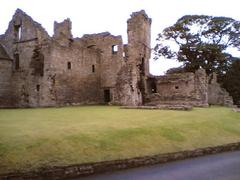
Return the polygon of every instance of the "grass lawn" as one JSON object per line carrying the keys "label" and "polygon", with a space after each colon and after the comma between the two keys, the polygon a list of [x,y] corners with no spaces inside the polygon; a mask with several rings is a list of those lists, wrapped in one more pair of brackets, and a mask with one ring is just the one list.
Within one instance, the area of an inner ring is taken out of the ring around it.
{"label": "grass lawn", "polygon": [[0,109],[0,173],[2,173],[19,170],[33,170],[40,167],[54,166],[58,166],[88,162],[118,159],[139,156],[186,150],[209,146],[236,142],[240,141],[240,113],[233,112],[232,109],[222,107],[200,108],[195,108],[191,111],[153,110],[119,109],[119,107],[103,106],[84,106],[80,107],[52,108],[26,109]]}

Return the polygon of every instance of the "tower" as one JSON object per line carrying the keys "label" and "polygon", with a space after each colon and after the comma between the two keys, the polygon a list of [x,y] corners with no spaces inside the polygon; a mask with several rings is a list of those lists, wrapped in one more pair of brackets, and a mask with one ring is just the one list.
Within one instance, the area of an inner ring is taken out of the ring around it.
{"label": "tower", "polygon": [[59,23],[55,21],[54,24],[54,33],[53,38],[62,46],[66,46],[67,48],[70,44],[73,37],[72,38],[72,33],[71,31],[72,27],[72,23],[70,19],[68,18],[66,19],[62,22]]}
{"label": "tower", "polygon": [[140,10],[142,11],[132,13],[131,17],[128,21],[128,31],[127,29],[128,35],[128,61],[132,66],[132,72],[137,84],[136,86],[138,90],[141,95],[141,103],[139,104],[144,104],[145,99],[147,92],[147,78],[149,75],[149,61],[151,54],[151,20],[147,15],[144,10]]}

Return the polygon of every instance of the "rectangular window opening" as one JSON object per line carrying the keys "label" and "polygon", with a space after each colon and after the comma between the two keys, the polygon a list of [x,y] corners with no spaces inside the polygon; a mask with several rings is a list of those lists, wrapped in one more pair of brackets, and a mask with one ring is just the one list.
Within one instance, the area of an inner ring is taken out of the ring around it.
{"label": "rectangular window opening", "polygon": [[22,29],[21,25],[15,25],[14,27],[15,29],[16,37],[18,41],[21,39],[22,33]]}
{"label": "rectangular window opening", "polygon": [[67,67],[70,71],[71,67],[71,62],[68,62],[67,65]]}
{"label": "rectangular window opening", "polygon": [[36,89],[38,93],[40,90],[40,85],[38,84],[37,86],[36,84]]}
{"label": "rectangular window opening", "polygon": [[16,53],[14,55],[15,66],[15,70],[18,70],[20,68],[19,55],[20,54]]}
{"label": "rectangular window opening", "polygon": [[112,54],[116,54],[118,51],[118,45],[112,45]]}
{"label": "rectangular window opening", "polygon": [[94,74],[95,70],[95,65],[92,65],[92,71]]}
{"label": "rectangular window opening", "polygon": [[153,93],[157,93],[157,87],[155,82],[152,82],[151,87],[151,92]]}

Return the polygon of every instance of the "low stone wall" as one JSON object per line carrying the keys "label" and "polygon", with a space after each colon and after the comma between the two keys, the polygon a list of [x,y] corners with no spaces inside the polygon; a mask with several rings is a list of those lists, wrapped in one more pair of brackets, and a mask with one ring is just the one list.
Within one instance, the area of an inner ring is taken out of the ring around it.
{"label": "low stone wall", "polygon": [[233,108],[233,111],[236,112],[240,112],[240,108]]}
{"label": "low stone wall", "polygon": [[162,154],[150,156],[139,157],[128,159],[108,161],[92,163],[88,163],[76,165],[61,167],[52,167],[39,169],[36,171],[21,173],[14,173],[4,174],[0,175],[0,180],[8,180],[12,179],[16,180],[33,179],[41,180],[52,179],[63,179],[86,176],[93,174],[106,172],[138,167],[141,166],[151,165],[179,160],[196,157],[223,152],[229,151],[240,150],[240,142],[234,143],[223,145],[213,147],[209,147],[172,153]]}
{"label": "low stone wall", "polygon": [[183,110],[187,111],[188,110],[192,110],[193,108],[192,106],[186,105],[173,105],[165,104],[167,105],[161,104],[163,105],[151,106],[123,106],[119,108],[124,109],[146,109],[153,110],[157,109],[162,110]]}

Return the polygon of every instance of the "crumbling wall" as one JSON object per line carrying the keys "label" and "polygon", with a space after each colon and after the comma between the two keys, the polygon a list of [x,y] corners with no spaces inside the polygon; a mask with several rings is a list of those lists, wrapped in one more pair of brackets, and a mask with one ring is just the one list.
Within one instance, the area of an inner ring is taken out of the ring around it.
{"label": "crumbling wall", "polygon": [[[38,106],[39,104],[38,102],[40,97],[36,90],[36,84],[42,83],[42,75],[43,70],[39,71],[38,67],[33,63],[33,59],[39,59],[39,57],[35,57],[36,53],[36,47],[43,46],[48,43],[50,38],[45,30],[37,22],[33,21],[31,17],[19,9],[18,8],[9,24],[8,28],[5,34],[2,36],[1,41],[6,48],[8,54],[13,61],[12,70],[10,71],[12,74],[11,80],[12,84],[12,96],[15,100],[16,106],[24,107],[29,106]],[[41,54],[39,48],[37,53]],[[42,65],[44,62],[40,60]]]}
{"label": "crumbling wall", "polygon": [[217,76],[214,72],[209,78],[208,93],[208,103],[211,105],[218,105],[231,106],[229,107],[233,106],[233,100],[232,98],[226,90],[220,86],[220,85],[217,81]]}
{"label": "crumbling wall", "polygon": [[151,37],[151,20],[146,14],[144,10],[132,13],[131,17],[127,22],[128,44],[123,45],[122,36],[114,36],[107,32],[97,34],[85,35],[81,38],[73,38],[71,31],[72,24],[69,18],[60,23],[54,22],[54,34],[51,38],[44,29],[28,15],[19,9],[18,9],[10,22],[7,30],[5,34],[0,36],[0,107],[14,106],[21,107],[58,106],[80,104],[90,104],[111,103],[134,106],[141,105],[178,104],[197,106],[209,106],[207,104],[232,105],[232,99],[226,91],[217,83],[215,74],[210,80],[209,86],[205,70],[200,69],[193,73],[187,73],[169,74],[159,77],[150,76],[149,71],[149,62],[151,51],[150,43]]}
{"label": "crumbling wall", "polygon": [[148,101],[148,105],[149,103],[158,104],[189,104],[190,101],[192,101],[195,95],[195,87],[194,80],[195,82],[195,77],[194,73],[184,73],[182,74],[168,74],[164,76],[160,76],[155,78],[156,80],[156,92],[150,95]]}
{"label": "crumbling wall", "polygon": [[142,11],[132,13],[131,18],[127,20],[128,27],[127,31],[128,35],[128,43],[127,48],[128,46],[128,51],[129,61],[136,65],[140,65],[143,63],[144,65],[143,69],[145,69],[145,73],[143,74],[149,75],[149,61],[151,54],[151,26],[152,20],[149,18],[144,10],[140,10]]}
{"label": "crumbling wall", "polygon": [[12,74],[12,60],[7,53],[5,49],[0,42],[0,107],[13,107],[14,105],[12,94],[11,78]]}
{"label": "crumbling wall", "polygon": [[150,43],[151,36],[150,32],[151,26],[151,20],[146,14],[144,10],[138,12],[132,13],[131,18],[127,21],[128,25],[128,45],[124,47],[125,51],[126,67],[126,71],[122,70],[119,74],[118,87],[121,86],[123,87],[118,91],[118,98],[121,97],[121,102],[126,105],[141,105],[144,103],[145,97],[147,94],[147,83],[146,81],[149,74],[149,60],[151,52]]}
{"label": "crumbling wall", "polygon": [[117,82],[116,84],[114,102],[117,104],[122,105],[126,105],[137,106],[142,105],[141,94],[139,93],[141,93],[137,86],[136,79],[137,78],[133,76],[133,71],[132,73],[133,68],[130,64],[126,64],[120,71],[118,74],[117,78]]}
{"label": "crumbling wall", "polygon": [[[56,103],[56,105],[85,104],[96,104],[101,103],[100,96],[100,65],[99,52],[91,49],[87,49],[81,48],[74,44],[68,48],[64,48],[58,44],[54,43],[51,46],[51,52],[49,58],[47,66],[50,67],[46,70],[45,75],[48,89],[45,90],[45,94],[49,96],[48,99],[50,99]],[[52,104],[49,101],[48,104]]]}
{"label": "crumbling wall", "polygon": [[[14,54],[15,52],[19,50],[19,52],[24,51],[25,51],[25,47],[31,48],[31,44],[27,44],[32,42],[36,42],[40,44],[42,43],[46,43],[49,39],[50,38],[48,34],[44,28],[38,23],[36,22],[29,16],[26,13],[19,9],[17,9],[12,19],[9,23],[8,28],[5,33],[1,39],[1,43],[6,47],[6,51],[13,60]],[[25,60],[27,65],[27,60]]]}
{"label": "crumbling wall", "polygon": [[[81,38],[73,38],[71,31],[71,21],[67,19],[60,23],[54,22],[54,34],[51,38],[44,29],[29,16],[22,11],[18,9],[14,15],[5,34],[0,36],[0,41],[6,48],[9,55],[12,60],[11,69],[10,64],[2,63],[2,66],[7,67],[9,70],[1,73],[7,73],[5,81],[11,82],[11,97],[14,97],[15,106],[20,107],[59,106],[71,104],[96,104],[109,102],[130,105],[141,105],[143,97],[146,95],[146,78],[148,74],[148,60],[150,57],[150,29],[151,21],[144,11],[133,13],[128,22],[128,29],[129,45],[123,45],[121,36],[114,36],[107,32],[98,34],[86,35]],[[11,76],[11,81],[7,78]]]}
{"label": "crumbling wall", "polygon": [[34,76],[43,76],[44,74],[44,56],[42,52],[40,51],[42,50],[41,47],[37,46],[35,46],[35,50],[34,48],[30,64],[30,68],[32,68],[32,73],[30,73]]}
{"label": "crumbling wall", "polygon": [[13,107],[14,105],[14,100],[12,96],[11,76],[12,62],[10,59],[2,58],[0,52],[0,107]]}
{"label": "crumbling wall", "polygon": [[117,74],[123,66],[125,63],[123,55],[123,46],[122,37],[120,36],[114,36],[107,32],[102,33],[89,35],[84,35],[80,40],[80,42],[84,43],[84,48],[98,51],[100,56],[99,55],[100,60],[99,64],[100,72],[100,94],[102,101],[107,103],[108,99],[108,98],[104,97],[104,91],[109,91],[110,93],[110,101],[111,103],[115,103],[115,88],[117,81]]}
{"label": "crumbling wall", "polygon": [[73,40],[72,41],[72,37],[73,39],[71,31],[72,27],[72,23],[69,18],[67,19],[66,19],[62,22],[59,23],[55,21],[54,24],[54,32],[53,39],[59,43],[59,45],[63,46],[68,47],[70,46]]}
{"label": "crumbling wall", "polygon": [[189,100],[193,97],[195,92],[194,81],[194,73],[186,73],[184,74],[175,74],[163,76],[158,78],[157,81],[157,93],[159,93],[159,95],[163,97],[163,100]]}
{"label": "crumbling wall", "polygon": [[207,91],[207,77],[205,72],[203,69],[199,69],[194,73],[182,73],[168,74],[163,76],[155,77],[156,87],[156,92],[153,93],[148,96],[146,105],[159,105],[163,104],[176,105],[185,105],[200,106],[204,106],[202,107],[208,106]]}
{"label": "crumbling wall", "polygon": [[194,106],[198,106],[207,107],[208,105],[208,78],[205,70],[201,68],[195,72],[195,99]]}

